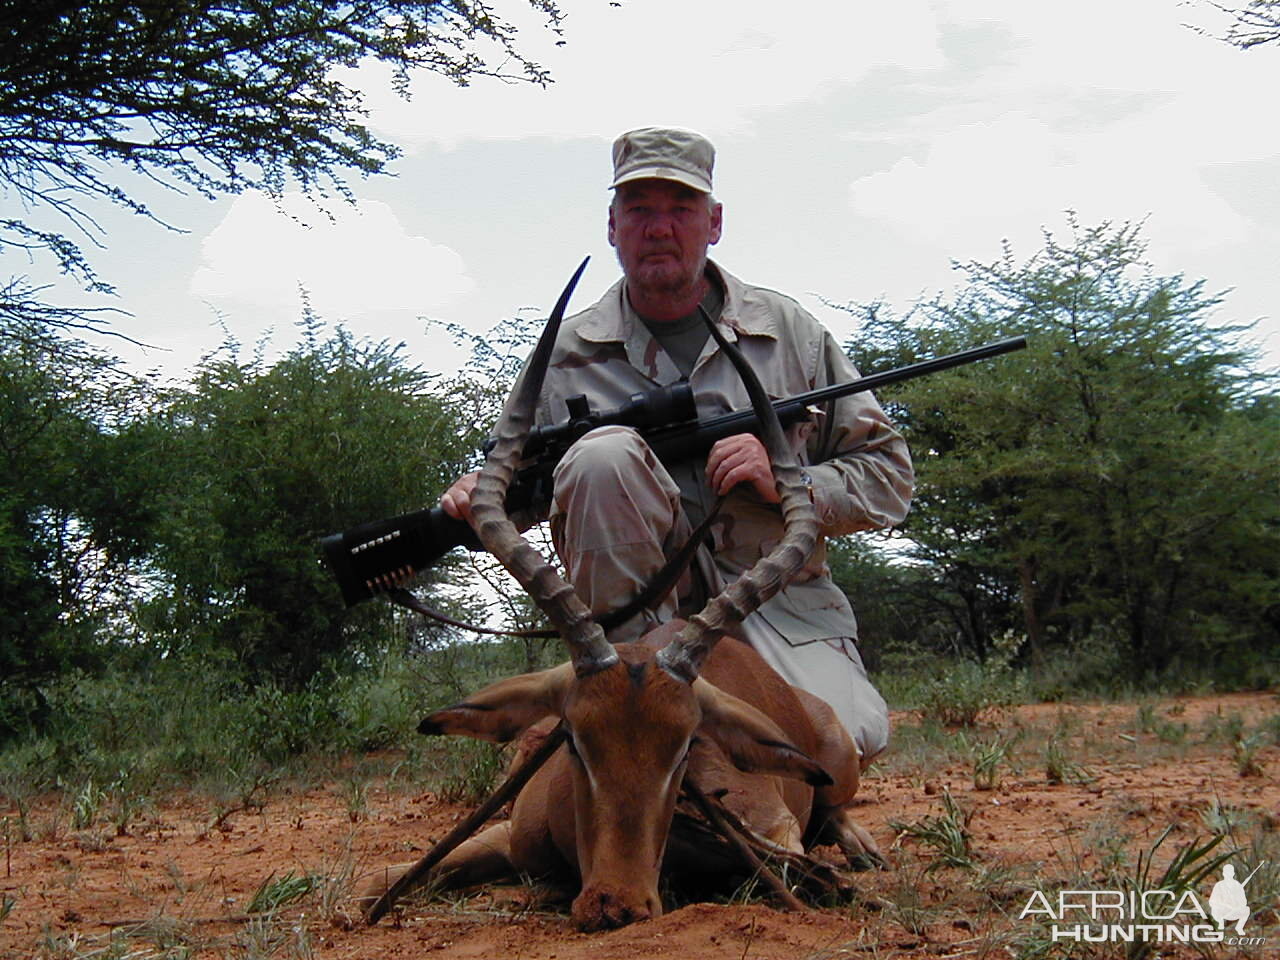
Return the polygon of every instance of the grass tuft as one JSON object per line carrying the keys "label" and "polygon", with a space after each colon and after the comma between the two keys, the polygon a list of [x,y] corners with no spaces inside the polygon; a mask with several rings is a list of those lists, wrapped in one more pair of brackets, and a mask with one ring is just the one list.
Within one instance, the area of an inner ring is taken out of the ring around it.
{"label": "grass tuft", "polygon": [[321,878],[308,874],[299,875],[291,871],[277,879],[274,873],[268,876],[258,888],[246,908],[247,914],[267,914],[274,913],[282,907],[295,902],[310,894],[322,882]]}
{"label": "grass tuft", "polygon": [[952,796],[949,790],[945,790],[943,796],[943,812],[940,816],[926,817],[911,823],[891,820],[889,826],[902,838],[908,838],[924,844],[935,851],[935,856],[926,869],[927,873],[947,866],[971,871],[976,866],[970,844],[971,835],[968,829],[971,814],[963,810]]}

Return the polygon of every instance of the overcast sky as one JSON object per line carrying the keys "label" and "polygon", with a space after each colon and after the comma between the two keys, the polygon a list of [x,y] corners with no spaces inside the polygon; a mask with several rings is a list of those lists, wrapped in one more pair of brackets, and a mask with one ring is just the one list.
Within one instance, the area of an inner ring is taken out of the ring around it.
{"label": "overcast sky", "polygon": [[116,328],[157,348],[129,360],[180,377],[229,331],[250,347],[270,329],[272,350],[291,345],[303,287],[319,315],[363,335],[405,342],[409,357],[430,369],[449,369],[460,357],[423,317],[458,322],[479,333],[524,307],[545,311],[584,254],[594,258],[573,304],[584,307],[619,273],[605,234],[610,143],[625,128],[662,123],[699,129],[717,145],[716,193],[725,205],[725,235],[711,255],[740,278],[790,293],[844,337],[853,319],[820,303],[884,299],[902,308],[955,282],[952,260],[994,261],[1005,238],[1021,261],[1040,248],[1043,228],[1067,236],[1065,210],[1075,210],[1084,225],[1141,220],[1157,272],[1206,280],[1211,291],[1233,288],[1218,316],[1224,322],[1258,320],[1272,366],[1280,362],[1280,131],[1270,107],[1280,74],[1280,49],[1237,50],[1187,28],[1187,22],[1223,29],[1209,8],[1166,0],[1077,0],[1071,4],[1007,0],[896,0],[892,3],[647,0],[563,0],[565,45],[532,20],[519,42],[556,77],[548,89],[483,80],[463,90],[429,74],[415,80],[411,102],[398,101],[378,68],[361,71],[377,131],[406,150],[390,176],[355,182],[356,207],[335,206],[332,224],[298,197],[285,199],[294,221],[254,194],[212,203],[163,194],[151,202],[182,235],[122,214],[105,216],[109,248],[92,253],[98,269],[120,289],[119,305],[135,314]]}

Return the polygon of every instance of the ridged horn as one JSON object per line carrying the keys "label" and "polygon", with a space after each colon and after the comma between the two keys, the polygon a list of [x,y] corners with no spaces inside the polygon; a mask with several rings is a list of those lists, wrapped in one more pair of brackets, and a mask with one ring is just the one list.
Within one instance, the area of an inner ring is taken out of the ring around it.
{"label": "ridged horn", "polygon": [[723,336],[705,310],[700,311],[718,345],[737,369],[761,426],[761,438],[769,455],[784,522],[784,533],[777,546],[691,618],[680,635],[657,654],[658,663],[673,674],[691,683],[696,677],[705,658],[724,633],[734,630],[744,619],[781,590],[802,570],[816,547],[818,532],[816,515],[802,473],[767,394],[760,381],[739,349]]}
{"label": "ridged horn", "polygon": [[558,300],[525,369],[507,401],[495,430],[495,441],[482,468],[472,498],[472,524],[485,548],[510,572],[549,619],[566,644],[576,672],[581,675],[602,669],[617,661],[617,655],[575,591],[520,533],[505,510],[505,498],[535,419],[536,408],[559,328],[571,295],[588,262],[588,256],[576,270]]}

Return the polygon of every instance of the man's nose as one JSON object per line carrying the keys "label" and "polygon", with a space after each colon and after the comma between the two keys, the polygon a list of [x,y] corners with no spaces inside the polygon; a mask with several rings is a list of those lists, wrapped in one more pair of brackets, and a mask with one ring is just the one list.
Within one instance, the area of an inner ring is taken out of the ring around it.
{"label": "man's nose", "polygon": [[649,238],[664,238],[672,235],[674,219],[671,215],[663,213],[654,213],[646,220],[645,229],[645,235]]}

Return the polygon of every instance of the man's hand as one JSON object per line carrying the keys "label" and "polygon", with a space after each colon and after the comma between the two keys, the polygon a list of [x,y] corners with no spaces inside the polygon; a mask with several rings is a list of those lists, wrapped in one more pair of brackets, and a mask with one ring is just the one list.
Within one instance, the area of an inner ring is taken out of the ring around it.
{"label": "man's hand", "polygon": [[447,514],[455,519],[471,522],[471,496],[477,484],[479,473],[474,471],[458,479],[445,493],[441,499],[441,506]]}
{"label": "man's hand", "polygon": [[717,495],[725,495],[734,487],[742,483],[749,484],[765,502],[772,503],[780,502],[775,486],[770,459],[762,442],[755,435],[743,433],[722,439],[713,446],[709,454],[706,471],[710,487]]}

